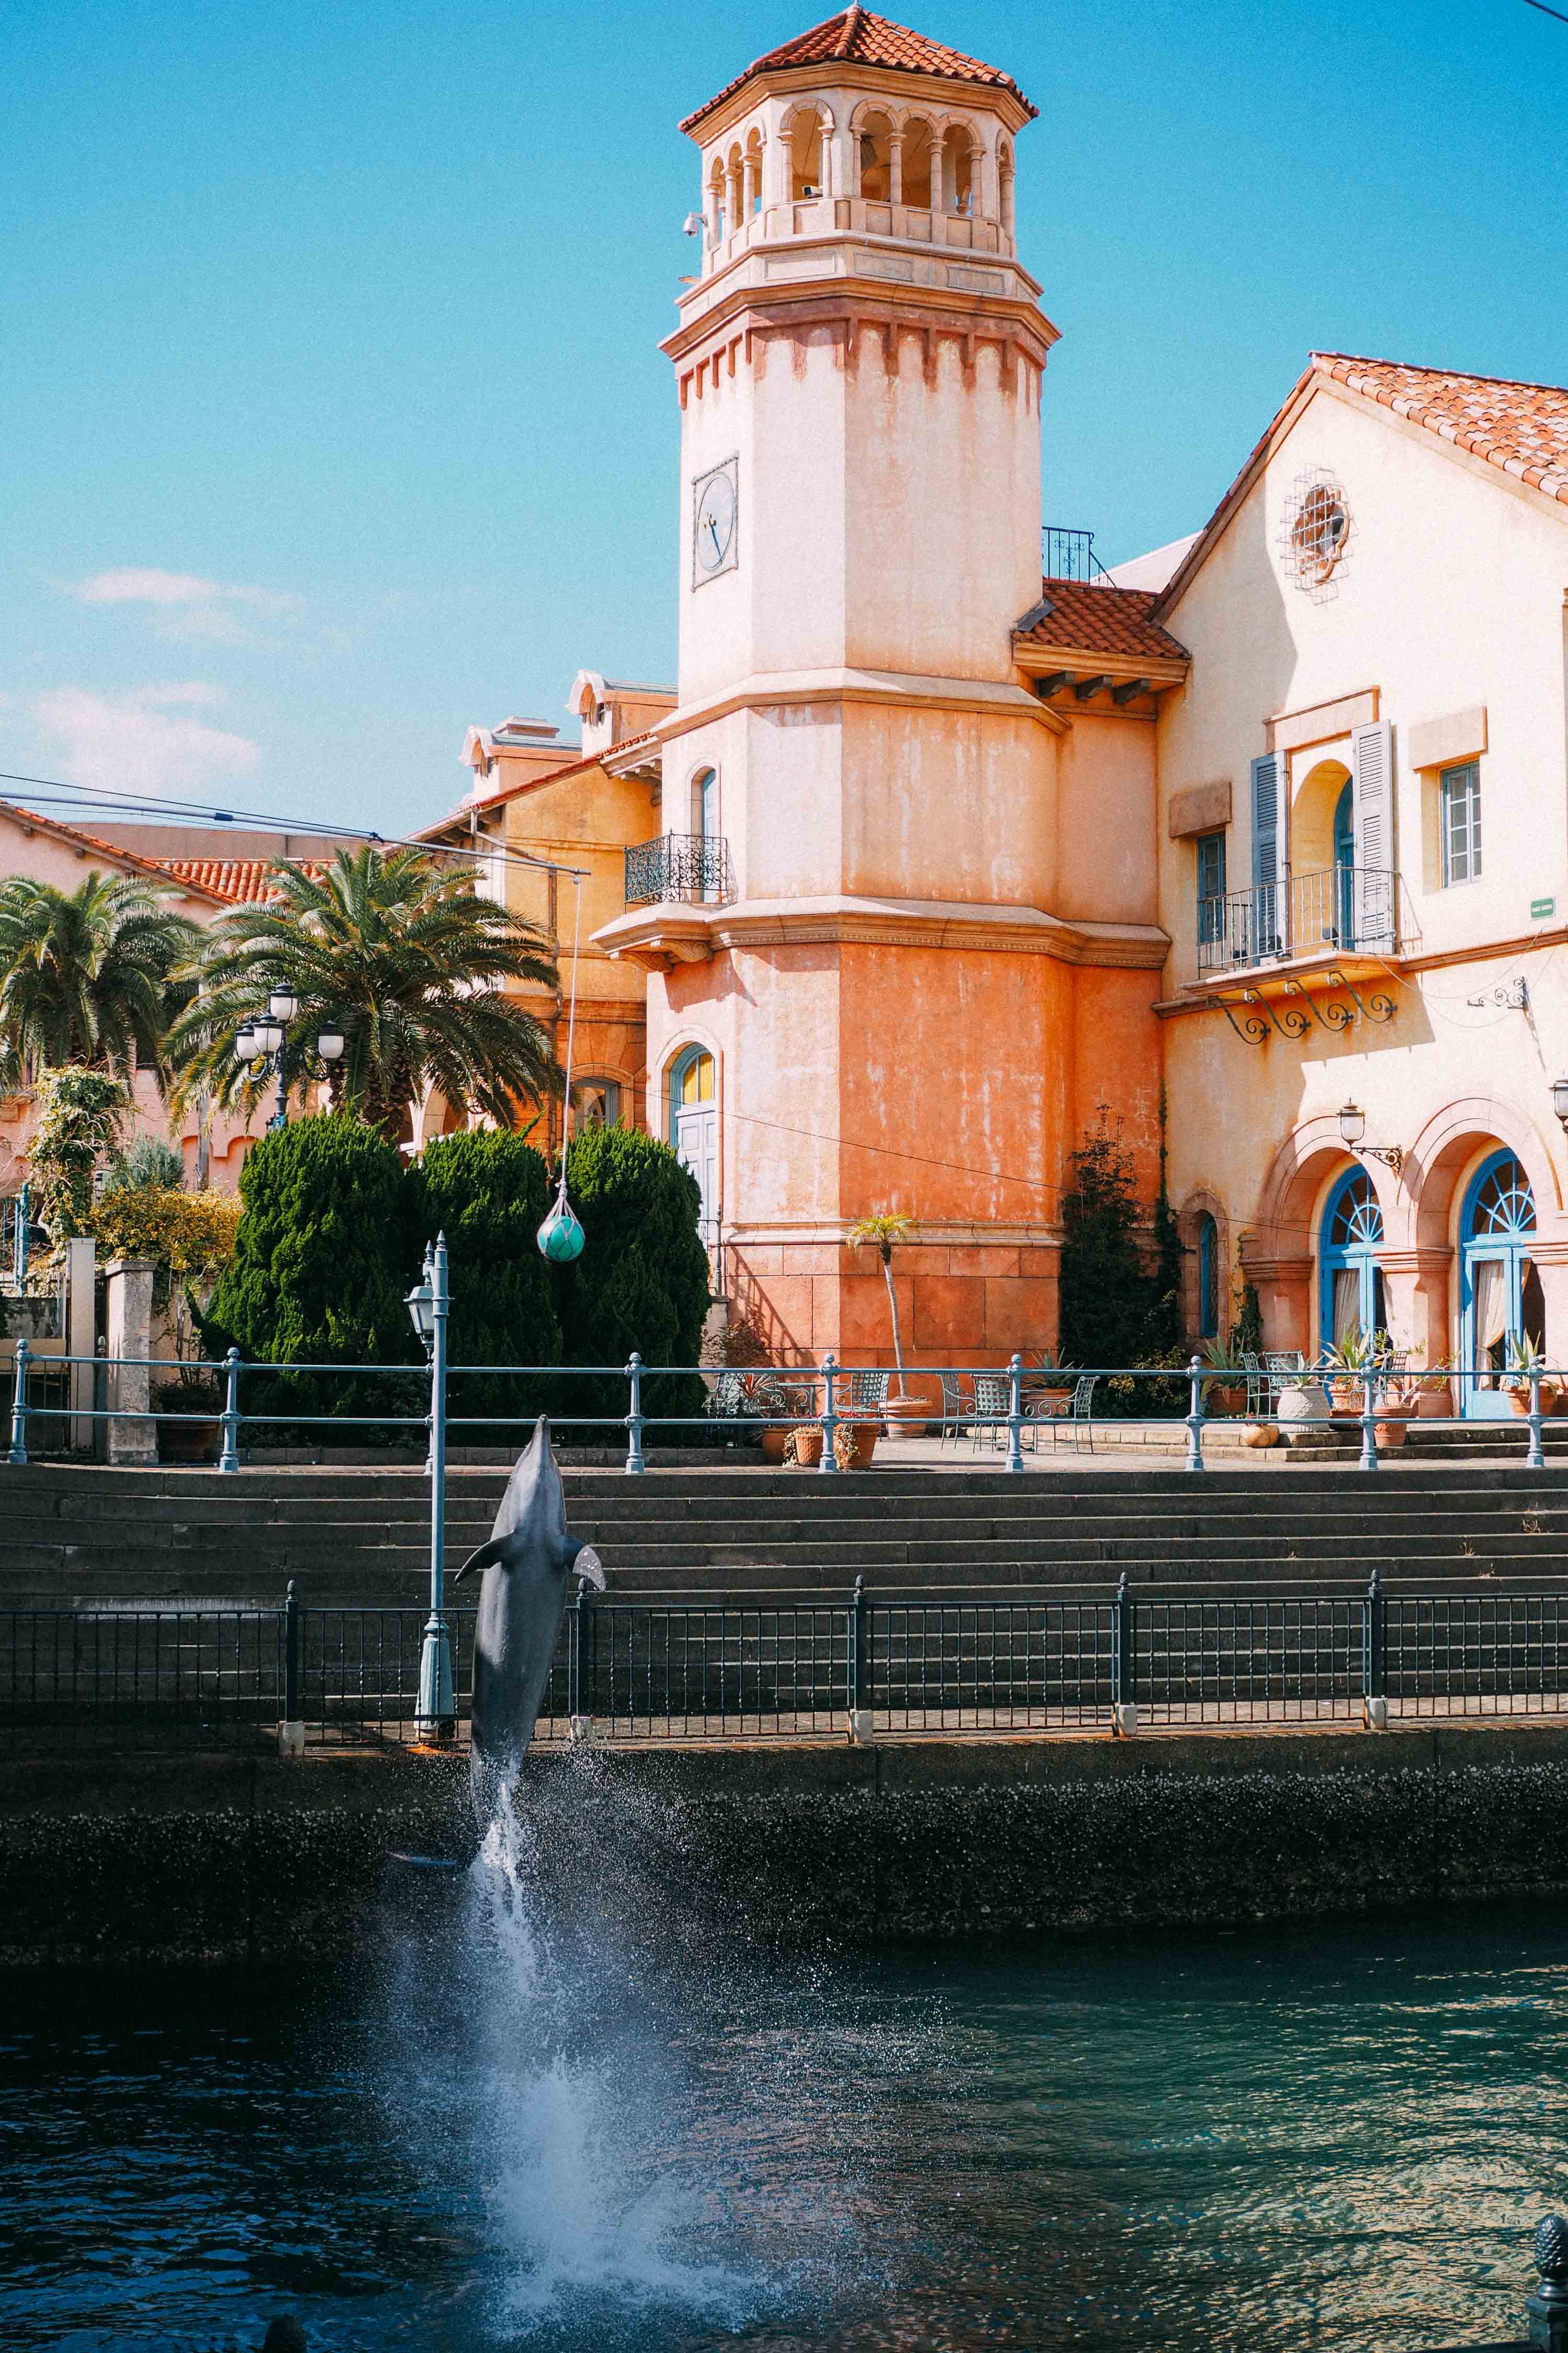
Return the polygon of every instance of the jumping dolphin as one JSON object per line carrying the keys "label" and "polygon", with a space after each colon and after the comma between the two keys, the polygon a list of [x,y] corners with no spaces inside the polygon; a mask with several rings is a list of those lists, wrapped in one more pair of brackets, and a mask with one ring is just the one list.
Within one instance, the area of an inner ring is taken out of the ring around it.
{"label": "jumping dolphin", "polygon": [[567,1535],[562,1479],[552,1450],[548,1419],[540,1418],[529,1449],[517,1459],[497,1514],[491,1537],[471,1554],[456,1572],[455,1584],[475,1569],[483,1572],[475,1638],[470,1760],[476,1792],[513,1782],[531,1737],[549,1677],[567,1599],[567,1580],[574,1572],[604,1591],[604,1570],[592,1546],[579,1546]]}

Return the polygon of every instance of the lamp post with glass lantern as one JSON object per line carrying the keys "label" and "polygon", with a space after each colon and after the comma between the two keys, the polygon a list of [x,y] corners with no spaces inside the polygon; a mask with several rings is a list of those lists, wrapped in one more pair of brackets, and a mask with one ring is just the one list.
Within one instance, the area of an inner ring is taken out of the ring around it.
{"label": "lamp post with glass lantern", "polygon": [[[252,1069],[256,1076],[276,1073],[278,1103],[268,1127],[279,1130],[288,1124],[288,1049],[289,1029],[299,1016],[299,998],[285,982],[270,991],[266,1016],[259,1019],[247,1018],[235,1036],[234,1050],[237,1060]],[[316,1052],[328,1064],[335,1063],[344,1054],[345,1039],[342,1032],[334,1023],[323,1022],[315,1038]]]}
{"label": "lamp post with glass lantern", "polygon": [[426,1351],[431,1374],[429,1471],[431,1483],[430,1612],[423,1634],[416,1728],[426,1737],[447,1742],[455,1736],[456,1725],[449,1632],[444,1616],[444,1539],[448,1292],[447,1250],[443,1232],[426,1250],[423,1282],[408,1293],[405,1303],[415,1329]]}

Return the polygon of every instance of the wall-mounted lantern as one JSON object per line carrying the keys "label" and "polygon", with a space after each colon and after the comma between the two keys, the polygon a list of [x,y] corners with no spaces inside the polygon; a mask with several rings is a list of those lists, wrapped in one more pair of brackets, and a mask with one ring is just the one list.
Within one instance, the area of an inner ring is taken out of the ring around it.
{"label": "wall-mounted lantern", "polygon": [[1339,1113],[1339,1128],[1342,1138],[1348,1150],[1363,1158],[1376,1158],[1396,1173],[1402,1168],[1404,1157],[1403,1148],[1396,1146],[1379,1146],[1363,1144],[1366,1124],[1364,1113],[1353,1101],[1347,1102]]}

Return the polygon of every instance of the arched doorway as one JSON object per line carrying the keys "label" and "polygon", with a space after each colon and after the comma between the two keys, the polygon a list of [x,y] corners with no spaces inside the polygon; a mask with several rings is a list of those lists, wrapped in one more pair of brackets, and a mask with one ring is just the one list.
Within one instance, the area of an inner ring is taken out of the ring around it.
{"label": "arched doorway", "polygon": [[1375,1254],[1384,1242],[1384,1218],[1366,1170],[1357,1167],[1341,1177],[1327,1198],[1321,1228],[1321,1276],[1320,1341],[1323,1350],[1339,1345],[1352,1331],[1364,1336],[1387,1329],[1384,1280]]}
{"label": "arched doorway", "polygon": [[1500,1383],[1509,1366],[1510,1345],[1522,1333],[1544,1346],[1544,1300],[1532,1256],[1538,1226],[1533,1191],[1522,1165],[1506,1147],[1489,1155],[1477,1171],[1465,1193],[1460,1220],[1462,1412],[1468,1419],[1501,1419],[1510,1410]]}
{"label": "arched doorway", "polygon": [[671,1066],[668,1086],[668,1139],[681,1163],[696,1176],[700,1194],[700,1230],[710,1248],[717,1243],[719,1214],[719,1196],[716,1075],[713,1055],[695,1045],[679,1055]]}

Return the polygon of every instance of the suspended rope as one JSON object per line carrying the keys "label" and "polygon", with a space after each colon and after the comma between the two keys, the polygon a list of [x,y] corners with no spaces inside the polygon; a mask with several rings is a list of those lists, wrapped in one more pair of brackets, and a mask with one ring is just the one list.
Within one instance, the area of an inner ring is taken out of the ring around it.
{"label": "suspended rope", "polygon": [[567,1199],[567,1154],[571,1116],[582,892],[581,879],[575,878],[574,885],[575,893],[571,988],[562,1138],[557,1190],[554,1204],[538,1231],[537,1241],[542,1254],[552,1262],[564,1264],[578,1259],[584,1246],[584,1233]]}

